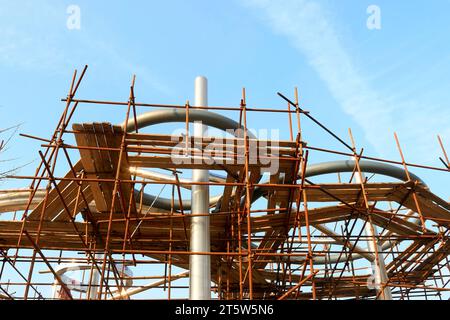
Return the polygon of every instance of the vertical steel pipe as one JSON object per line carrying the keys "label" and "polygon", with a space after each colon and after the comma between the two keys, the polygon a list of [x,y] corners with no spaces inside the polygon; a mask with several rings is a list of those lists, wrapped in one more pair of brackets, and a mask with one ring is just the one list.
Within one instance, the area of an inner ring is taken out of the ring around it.
{"label": "vertical steel pipe", "polygon": [[[211,299],[211,269],[210,256],[206,255],[200,255],[190,254],[190,277],[189,294],[191,300],[207,300]],[[191,221],[190,248],[191,252],[210,252],[210,216],[192,216]],[[191,192],[191,211],[192,215],[209,213],[209,185],[193,185]],[[195,106],[207,106],[207,78],[198,76],[195,80]],[[194,169],[192,175],[193,182],[209,182],[209,176],[208,170]],[[207,134],[207,127],[200,122],[194,122],[194,139],[198,141]]]}

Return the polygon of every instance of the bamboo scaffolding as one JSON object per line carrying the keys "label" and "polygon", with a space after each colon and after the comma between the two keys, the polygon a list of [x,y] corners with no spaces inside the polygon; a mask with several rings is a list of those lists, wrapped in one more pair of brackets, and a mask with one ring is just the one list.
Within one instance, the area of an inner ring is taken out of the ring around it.
{"label": "bamboo scaffolding", "polygon": [[[8,178],[30,182],[27,189],[0,190],[0,212],[9,218],[0,218],[0,243],[3,260],[0,269],[0,299],[103,299],[178,298],[187,296],[189,260],[190,218],[210,215],[211,251],[194,253],[211,258],[211,289],[214,299],[314,299],[381,299],[388,287],[394,299],[444,299],[450,288],[450,203],[433,194],[429,187],[412,179],[411,169],[418,168],[448,176],[450,162],[442,138],[438,136],[444,167],[406,162],[397,134],[395,138],[401,161],[373,157],[358,149],[350,129],[350,144],[303,108],[296,87],[293,100],[278,92],[284,107],[274,108],[248,106],[245,87],[238,107],[219,106],[197,107],[188,104],[156,104],[135,101],[135,76],[131,82],[128,102],[82,99],[75,97],[88,66],[78,75],[74,72],[61,116],[50,139],[27,134],[21,136],[41,142],[40,160],[34,175],[12,176]],[[198,143],[189,131],[192,115],[199,110],[213,112],[227,111],[235,114],[244,135],[230,138],[206,137]],[[185,111],[184,135],[148,133],[138,128],[138,108]],[[307,176],[307,168],[318,154],[346,160],[353,158],[355,164],[348,183],[343,182],[341,174],[331,183],[317,183]],[[277,114],[287,118],[287,140],[254,138],[247,132],[254,112],[271,117]],[[106,123],[76,123],[77,111],[87,106],[124,109],[125,123],[132,123],[131,131]],[[182,197],[194,185],[207,185],[220,195],[207,214],[191,214],[189,201]],[[363,176],[362,160],[397,166],[405,171],[405,181],[373,182]],[[333,150],[307,144],[302,126],[304,120],[311,121],[347,151]],[[191,169],[221,170],[226,175],[209,182],[193,182],[182,175]],[[386,262],[386,278],[377,289],[371,284],[372,264],[380,265],[380,259]],[[150,179],[129,168],[165,170],[167,178]],[[69,283],[64,274],[71,268],[83,275],[79,284]],[[171,160],[176,151],[192,163],[176,163]],[[364,233],[365,225],[382,230],[369,236]],[[266,171],[272,160],[279,164],[277,172]],[[169,206],[156,206],[167,193]],[[149,204],[145,197],[156,190],[160,191]],[[69,167],[69,172],[61,177],[61,167]],[[256,150],[258,154],[256,161],[251,153]],[[269,179],[261,178],[265,169]],[[374,246],[363,246],[371,241]]]}

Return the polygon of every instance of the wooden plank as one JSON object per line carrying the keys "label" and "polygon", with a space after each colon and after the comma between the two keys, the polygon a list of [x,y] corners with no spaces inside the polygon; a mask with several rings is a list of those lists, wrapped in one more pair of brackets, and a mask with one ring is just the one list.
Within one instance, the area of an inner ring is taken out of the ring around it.
{"label": "wooden plank", "polygon": [[[92,154],[98,155],[94,160],[95,166],[99,176],[106,179],[114,179],[115,175],[114,166],[113,167],[111,156],[118,154],[118,152],[112,151],[102,150],[98,150],[98,152]],[[110,124],[94,123],[91,125],[87,124],[83,124],[84,128],[95,133],[96,142],[96,146],[103,148],[111,147],[112,148],[116,147],[116,145],[111,146],[108,142],[109,138],[112,133],[111,126]],[[110,211],[113,196],[114,182],[102,182],[101,186],[104,199],[107,206],[107,211]],[[120,208],[118,199],[116,197],[115,205],[116,210]],[[120,139],[120,136],[117,136],[115,140]]]}
{"label": "wooden plank", "polygon": [[[119,196],[118,201],[122,201],[122,205],[127,211],[131,202],[131,212],[132,216],[137,215],[137,211],[133,193],[134,191],[134,185],[127,183],[120,183],[119,188]],[[121,138],[119,139],[121,132],[123,135],[123,129],[119,126],[110,126],[106,124],[103,124],[103,129],[105,133],[106,144],[111,148],[119,148],[122,142]],[[131,180],[131,175],[129,171],[130,166],[127,159],[128,156],[126,151],[123,156],[119,170],[119,180]],[[119,152],[109,152],[112,168],[114,175],[116,174],[118,168],[119,158]],[[117,203],[116,205],[117,210],[121,208]],[[133,201],[130,201],[132,197]],[[124,214],[128,214],[125,211]]]}
{"label": "wooden plank", "polygon": [[[82,163],[86,173],[86,177],[91,179],[95,179],[99,178],[96,172],[98,172],[94,159],[95,158],[99,159],[97,155],[98,151],[96,150],[79,149],[80,154]],[[108,211],[108,206],[105,201],[100,183],[91,181],[89,184],[93,195],[97,210],[102,212]],[[83,133],[85,130],[84,126],[79,124],[73,124],[73,129],[80,132],[75,134],[76,141],[79,146],[96,146],[95,136],[91,134],[87,134]]]}
{"label": "wooden plank", "polygon": [[[416,193],[416,197],[418,201],[420,209],[424,218],[432,220],[441,225],[450,225],[450,211],[433,201],[424,197],[421,193]],[[418,209],[414,200],[413,194],[405,188],[397,188],[395,192],[389,195],[387,198],[392,201],[395,201],[399,203],[403,203],[403,205],[414,212],[418,212]]]}
{"label": "wooden plank", "polygon": [[[142,141],[148,140],[153,141],[173,141],[177,143],[185,141],[185,137],[180,135],[174,136],[176,135],[154,134],[132,133],[127,133],[127,141],[131,141],[135,140]],[[253,139],[249,139],[249,142],[253,143],[257,143],[258,145],[277,146],[281,148],[285,148],[296,149],[296,142],[285,140],[273,140]],[[228,137],[225,139],[229,143],[236,145],[244,146],[244,138]],[[202,140],[205,143],[212,143],[217,141],[217,137],[203,137]],[[194,137],[190,137],[191,145],[195,139]]]}
{"label": "wooden plank", "polygon": [[[46,207],[44,213],[44,220],[51,220],[55,218],[64,208],[62,201],[56,189],[52,189],[49,193]],[[78,189],[78,185],[76,182],[67,180],[62,180],[58,182],[57,186],[67,205],[70,203],[72,198],[76,193]],[[35,220],[39,220],[41,216],[42,210],[44,203],[43,199],[30,213],[28,216],[28,220],[32,221]],[[77,162],[74,166],[74,172],[80,172],[83,167],[81,162]],[[63,178],[73,178],[74,176],[71,170]],[[65,215],[60,215],[59,219],[64,220],[69,220],[67,214],[63,214]],[[80,210],[86,207],[82,201],[79,205],[79,210]],[[69,208],[73,210],[73,206]]]}
{"label": "wooden plank", "polygon": [[[88,178],[91,177],[115,180],[117,171],[119,173],[118,178],[121,180],[131,180],[131,176],[129,172],[129,166],[125,152],[120,168],[118,168],[119,158],[119,152],[114,150],[106,150],[120,148],[123,135],[123,131],[121,127],[117,126],[112,126],[108,123],[95,123],[93,124],[74,125],[74,129],[77,129],[76,137],[78,145],[83,146],[105,148],[103,149],[80,149],[81,160],[86,171]],[[90,184],[98,211],[103,212],[110,212],[112,203],[114,187],[114,182],[105,182],[90,182]],[[120,212],[127,213],[134,187],[128,183],[120,183],[117,195],[114,202],[114,212]],[[131,206],[132,213],[136,215],[136,207],[133,200]]]}
{"label": "wooden plank", "polygon": [[[227,169],[231,171],[238,171],[242,166],[242,164],[234,164],[227,163],[224,158],[223,163],[216,162],[209,164],[211,159],[207,157],[202,157],[198,160],[192,157],[184,158],[179,157],[175,158],[166,156],[129,156],[128,159],[130,165],[135,167],[156,168],[169,168],[192,169],[224,170]],[[260,170],[266,168],[270,168],[270,164],[264,164],[258,163],[249,165],[250,170]],[[280,162],[280,168],[290,168],[290,163]]]}

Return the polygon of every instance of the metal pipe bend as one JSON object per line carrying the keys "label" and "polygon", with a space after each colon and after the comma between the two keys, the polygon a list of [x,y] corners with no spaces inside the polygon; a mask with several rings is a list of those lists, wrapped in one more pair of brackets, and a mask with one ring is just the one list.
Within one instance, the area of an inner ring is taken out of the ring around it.
{"label": "metal pipe bend", "polygon": [[[139,115],[136,119],[136,125],[138,129],[158,124],[174,122],[186,122],[186,109],[159,109]],[[239,134],[238,130],[243,128],[235,121],[222,115],[205,110],[191,108],[189,111],[189,122],[201,121],[206,125],[225,131],[230,129]],[[310,177],[333,173],[353,172],[355,165],[355,160],[327,162],[312,165],[307,167],[305,176]],[[406,181],[407,177],[404,169],[385,163],[364,160],[360,160],[359,163],[361,170],[366,173],[376,173]],[[166,210],[170,210],[172,206],[172,200],[167,198],[157,197],[151,194],[144,194],[143,199],[143,204],[148,205],[153,204],[154,207]],[[127,132],[135,131],[135,123],[134,119],[129,119],[128,124],[122,123],[122,127],[126,128]],[[216,205],[216,211],[220,208],[220,196],[211,197],[210,206]],[[256,188],[251,201],[255,201],[264,194],[262,194],[260,188]],[[183,202],[183,209],[189,210],[191,206],[190,200],[186,198]],[[418,177],[410,172],[411,179],[417,180],[425,186],[427,185]],[[180,202],[176,200],[173,205],[175,210],[181,210]],[[251,132],[247,132],[250,138],[256,138]],[[135,190],[136,194],[139,191]]]}
{"label": "metal pipe bend", "polygon": [[[121,125],[127,132],[131,132],[135,130],[137,125],[138,129],[154,125],[166,123],[182,122],[186,121],[186,109],[159,109],[136,116],[136,126],[134,119],[130,118],[127,124],[123,123]],[[245,129],[237,122],[222,115],[205,110],[192,108],[189,109],[188,117],[189,122],[201,121],[205,125],[225,131],[229,130],[233,130],[233,134],[238,138],[243,138],[240,135]],[[151,194],[145,193],[143,196],[143,204],[166,210],[171,210],[173,204],[173,209],[177,210],[181,209],[180,200],[175,200],[172,205],[171,199],[156,196]],[[182,204],[183,210],[191,210],[191,199],[183,199]],[[215,206],[221,197],[222,196],[215,196],[210,199],[210,206]],[[248,138],[255,139],[257,138],[249,131],[247,131]],[[135,190],[135,195],[138,196],[139,191]]]}
{"label": "metal pipe bend", "polygon": [[[186,122],[186,109],[161,109],[152,111],[139,115],[136,120],[137,128],[140,129],[149,126],[166,123],[175,122]],[[219,114],[204,110],[192,108],[189,111],[189,122],[201,121],[206,125],[225,131],[230,129],[237,133],[241,132],[242,127],[235,121]],[[334,173],[353,172],[355,165],[355,160],[346,160],[320,163],[311,165],[306,168],[305,177],[311,177]],[[362,172],[379,174],[405,181],[408,180],[404,169],[385,163],[364,160],[360,160],[359,165]],[[0,199],[0,209],[3,208],[0,212],[7,212],[14,204],[22,208],[29,197],[29,193],[25,192],[22,194],[13,194],[3,195]],[[143,203],[146,205],[152,205],[156,208],[170,210],[172,204],[170,199],[158,197],[150,194],[143,194]],[[340,261],[337,256],[332,255],[325,260],[320,258],[315,259],[315,263],[328,263]],[[123,123],[121,126],[130,132],[135,130],[135,124],[134,119],[129,119],[128,124]],[[261,188],[256,187],[251,201],[253,202],[265,195]],[[216,205],[216,211],[220,206],[221,196],[211,197],[210,206]],[[424,181],[412,173],[409,173],[411,179],[415,180],[427,187]],[[183,201],[183,209],[189,210],[191,206],[190,200],[187,199]],[[182,209],[177,199],[174,203],[174,210]],[[304,260],[291,257],[291,262],[303,262]],[[359,255],[355,254],[351,256],[354,259],[363,258]],[[257,138],[249,131],[248,136],[253,139]],[[389,248],[389,244],[384,244],[383,249]],[[139,190],[134,192],[138,194]]]}

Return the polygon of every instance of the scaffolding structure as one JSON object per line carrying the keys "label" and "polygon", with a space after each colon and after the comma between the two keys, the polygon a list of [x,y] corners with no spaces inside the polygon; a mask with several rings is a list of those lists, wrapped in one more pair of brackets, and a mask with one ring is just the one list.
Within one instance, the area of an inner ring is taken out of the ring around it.
{"label": "scaffolding structure", "polygon": [[[194,253],[209,256],[211,265],[211,292],[214,299],[448,299],[450,276],[450,203],[436,196],[422,180],[411,172],[415,168],[438,171],[447,180],[450,163],[441,138],[443,168],[406,162],[397,135],[395,137],[401,161],[369,157],[357,146],[349,129],[350,145],[300,106],[297,90],[292,100],[282,94],[278,94],[287,107],[275,109],[247,107],[245,89],[238,107],[163,105],[136,102],[133,77],[128,101],[122,102],[77,99],[76,94],[88,66],[78,76],[74,73],[63,111],[51,139],[22,134],[22,136],[41,141],[40,162],[33,176],[10,176],[30,183],[26,189],[0,190],[0,299],[182,299],[188,297],[190,248],[191,219],[207,215],[210,219],[210,251]],[[286,114],[290,140],[260,140],[247,129],[251,112]],[[126,110],[124,124],[72,122],[80,104],[101,104],[107,106],[123,106]],[[301,123],[307,117],[343,147],[338,151],[311,146],[303,138]],[[210,208],[206,212],[193,214],[186,193],[198,185],[206,185],[219,194],[210,198]],[[223,140],[205,136],[199,139],[190,132],[190,124],[196,121],[223,130],[235,130]],[[141,133],[143,127],[170,122],[184,122],[185,133],[179,135]],[[196,169],[211,170],[209,181],[196,181],[183,176],[185,172]],[[309,160],[315,152],[339,157],[339,161],[311,164]],[[224,110],[237,113],[235,121],[220,115]],[[333,177],[334,183],[316,182],[313,177]],[[55,175],[61,167],[69,168],[64,176]],[[65,143],[67,135],[74,137],[76,144]],[[137,115],[137,107],[151,110],[141,115]],[[389,181],[374,182],[373,176]],[[164,187],[171,197],[163,198]]]}

